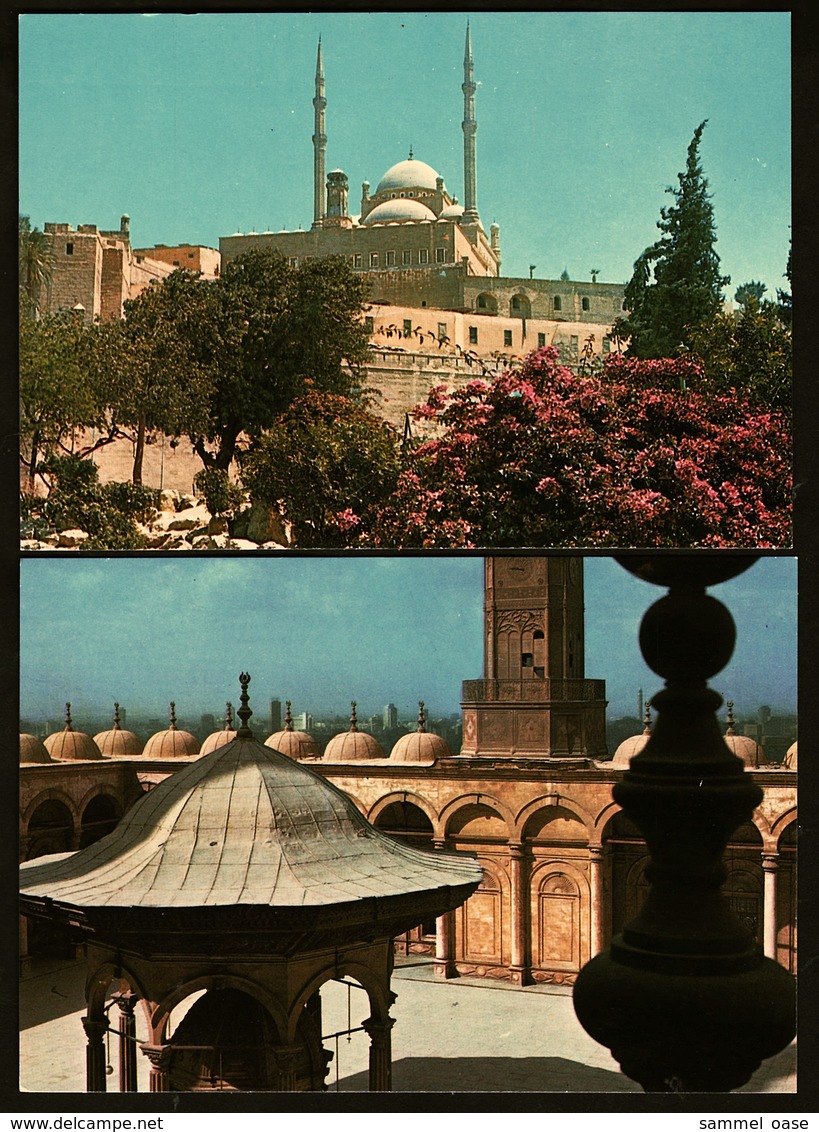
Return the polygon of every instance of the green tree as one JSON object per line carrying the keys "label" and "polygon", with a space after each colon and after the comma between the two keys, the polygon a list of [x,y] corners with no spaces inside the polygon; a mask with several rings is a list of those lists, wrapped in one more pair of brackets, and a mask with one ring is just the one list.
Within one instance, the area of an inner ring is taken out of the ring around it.
{"label": "green tree", "polygon": [[278,508],[291,526],[296,547],[340,547],[354,544],[361,529],[367,527],[396,487],[400,466],[396,430],[364,406],[338,394],[319,393],[316,389],[295,401],[279,419],[276,426],[240,457],[242,480],[254,500]]}
{"label": "green tree", "polygon": [[689,345],[690,329],[708,321],[716,315],[724,301],[723,289],[731,280],[719,272],[720,259],[715,250],[716,232],[711,198],[699,159],[699,147],[706,120],[697,127],[688,149],[685,172],[678,174],[679,187],[666,189],[674,196],[674,204],[663,208],[657,225],[662,234],[658,241],[646,249],[635,262],[633,275],[625,289],[625,304],[628,314],[615,322],[614,333],[621,338],[630,339],[629,356],[641,358],[671,357],[680,345]]}
{"label": "green tree", "polygon": [[[363,282],[342,257],[309,260],[296,269],[278,254],[265,250],[253,250],[228,263],[219,279],[212,283],[179,271],[126,306],[126,339],[136,352],[122,369],[143,367],[139,404],[147,427],[163,428],[172,435],[187,435],[204,466],[228,470],[242,436],[251,444],[262,436],[297,397],[311,389],[357,397],[361,394],[361,367],[369,354],[368,335],[361,317],[365,295]],[[139,429],[136,403],[119,414]]]}
{"label": "green tree", "polygon": [[104,433],[85,452],[100,446],[109,436],[106,398],[92,377],[93,330],[68,311],[35,319],[29,316],[26,303],[21,301],[19,324],[19,377],[21,462],[28,470],[28,488],[33,491],[39,462],[43,454],[55,450],[69,451],[69,441],[78,429],[100,429]]}
{"label": "green tree", "polygon": [[792,320],[792,296],[791,292],[792,284],[792,244],[789,248],[788,258],[784,275],[788,282],[789,288],[787,291],[783,289],[777,289],[777,300],[779,308],[780,317],[784,324],[790,327]]}
{"label": "green tree", "polygon": [[792,337],[789,325],[783,319],[779,305],[749,295],[738,315],[721,311],[709,322],[694,329],[691,336],[691,347],[703,362],[704,374],[699,389],[722,395],[734,391],[755,407],[773,409],[789,415],[791,408],[792,384]]}
{"label": "green tree", "polygon": [[750,282],[740,285],[737,289],[734,296],[734,300],[739,306],[744,308],[750,300],[754,300],[760,304],[767,289],[766,285],[760,282],[751,280]]}
{"label": "green tree", "polygon": [[125,305],[125,319],[104,323],[98,328],[94,362],[96,378],[107,386],[112,419],[121,435],[127,435],[134,443],[133,483],[141,483],[146,436],[157,429],[172,437],[207,431],[209,402],[215,387],[215,368],[209,359],[202,359],[197,340],[198,328],[212,325],[215,296],[197,274],[181,270],[167,277],[160,286],[151,286]]}
{"label": "green tree", "polygon": [[39,300],[42,287],[49,281],[53,268],[53,259],[50,242],[46,234],[36,228],[32,228],[28,216],[20,214],[18,220],[18,279],[21,296],[21,301],[25,301],[26,313],[35,318],[39,312]]}

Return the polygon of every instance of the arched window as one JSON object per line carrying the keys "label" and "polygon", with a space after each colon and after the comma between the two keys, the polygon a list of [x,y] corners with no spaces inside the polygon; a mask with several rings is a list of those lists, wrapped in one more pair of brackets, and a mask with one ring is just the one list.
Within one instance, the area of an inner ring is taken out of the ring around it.
{"label": "arched window", "polygon": [[556,311],[562,311],[562,303],[561,296],[555,295],[553,298],[553,309]]}
{"label": "arched window", "polygon": [[512,296],[510,303],[510,315],[517,318],[526,319],[531,318],[531,305],[529,300],[524,294],[517,294]]}
{"label": "arched window", "polygon": [[590,311],[590,301],[588,297],[582,297],[582,311],[586,312]]}

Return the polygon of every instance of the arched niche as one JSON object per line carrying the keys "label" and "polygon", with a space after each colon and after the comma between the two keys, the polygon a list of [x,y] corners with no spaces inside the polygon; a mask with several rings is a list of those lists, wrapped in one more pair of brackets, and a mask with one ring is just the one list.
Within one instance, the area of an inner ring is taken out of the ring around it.
{"label": "arched niche", "polygon": [[508,824],[499,812],[490,805],[479,802],[466,802],[451,814],[447,823],[447,836],[457,841],[506,841],[508,837]]}
{"label": "arched niche", "polygon": [[588,955],[589,946],[588,935],[589,909],[588,884],[583,874],[566,863],[549,861],[533,871],[530,885],[532,926],[532,966],[541,970],[566,974],[576,974]]}
{"label": "arched niche", "polygon": [[516,293],[510,297],[510,306],[509,310],[510,316],[514,318],[527,319],[531,318],[531,303],[528,297],[522,293]]}
{"label": "arched niche", "polygon": [[477,295],[475,302],[475,307],[476,313],[490,315],[496,315],[498,312],[498,306],[496,297],[490,292],[482,292]]}
{"label": "arched niche", "polygon": [[432,821],[423,809],[413,801],[401,799],[390,802],[380,810],[375,817],[370,818],[375,827],[407,844],[423,848],[431,848],[434,834]]}
{"label": "arched niche", "polygon": [[529,817],[523,829],[523,836],[526,841],[551,845],[587,845],[589,836],[584,822],[574,812],[559,804],[541,807]]}
{"label": "arched niche", "polygon": [[26,860],[53,853],[68,852],[73,848],[74,828],[74,816],[66,803],[56,798],[49,798],[40,802],[31,813],[26,825],[24,849]]}

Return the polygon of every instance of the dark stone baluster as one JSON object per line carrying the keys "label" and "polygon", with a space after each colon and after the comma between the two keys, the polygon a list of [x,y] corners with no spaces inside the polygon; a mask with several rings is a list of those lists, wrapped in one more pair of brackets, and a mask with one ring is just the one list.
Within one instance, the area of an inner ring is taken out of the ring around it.
{"label": "dark stone baluster", "polygon": [[658,715],[652,736],[613,791],[614,799],[644,834],[652,860],[646,874],[652,886],[641,910],[605,950],[581,970],[574,990],[574,1010],[591,1037],[609,1048],[623,1071],[648,1091],[728,1091],[745,1084],[762,1061],[783,1049],[795,1034],[794,981],[783,968],[765,956],[731,910],[720,888],[727,874],[721,858],[732,831],[751,818],[763,795],[723,740],[715,713],[723,701],[706,683],[729,662],[735,641],[734,623],[727,608],[704,592],[706,586],[726,581],[755,562],[750,555],[622,557],[619,563],[646,580],[669,586],[669,592],[646,612],[640,630],[640,645],[647,664],[667,681],[665,689],[651,698]]}

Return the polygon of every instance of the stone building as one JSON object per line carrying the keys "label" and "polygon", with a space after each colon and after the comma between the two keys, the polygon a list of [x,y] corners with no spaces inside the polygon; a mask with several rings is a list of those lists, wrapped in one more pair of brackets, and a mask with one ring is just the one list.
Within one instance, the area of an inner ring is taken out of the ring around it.
{"label": "stone building", "polygon": [[[604,743],[605,683],[585,676],[584,665],[583,575],[579,559],[540,556],[486,559],[483,675],[463,683],[462,703],[464,740],[460,753],[451,753],[440,738],[426,735],[422,710],[414,742],[404,736],[388,751],[352,724],[321,756],[309,733],[294,732],[292,721],[265,744],[296,758],[343,791],[374,827],[416,846],[473,853],[484,870],[482,884],[461,908],[411,929],[396,944],[405,951],[429,955],[441,976],[476,975],[516,983],[572,984],[581,966],[633,917],[645,894],[648,853],[644,840],[612,800],[612,790],[647,737],[627,741],[611,759]],[[736,735],[728,720],[729,745],[765,794],[751,821],[733,831],[725,857],[728,899],[768,954],[792,972],[796,970],[796,745],[781,766],[761,759],[757,745]],[[143,756],[47,761],[30,737],[21,746],[21,846],[23,858],[78,848],[128,810],[141,792],[201,757],[197,753],[167,752],[153,744]]]}
{"label": "stone building", "polygon": [[130,218],[123,214],[118,230],[102,230],[92,224],[80,225],[75,229],[66,223],[45,223],[43,232],[48,239],[49,271],[38,296],[40,314],[69,310],[82,314],[86,322],[122,317],[124,301],[134,298],[153,282],[161,280],[181,266],[201,273],[207,278],[214,278],[219,273],[220,257],[216,250],[190,245],[136,249],[132,248],[130,237]]}

